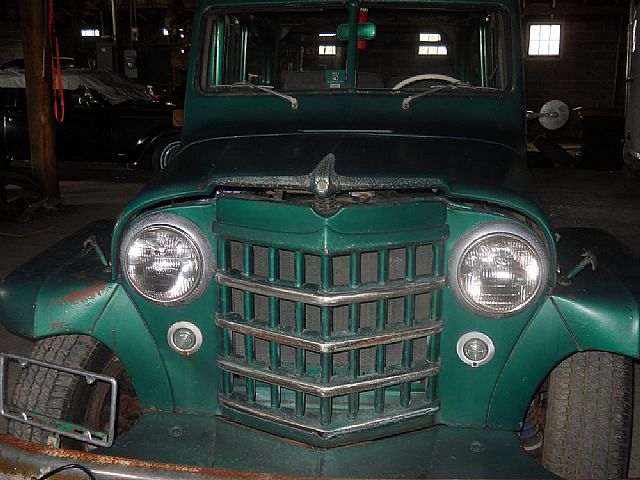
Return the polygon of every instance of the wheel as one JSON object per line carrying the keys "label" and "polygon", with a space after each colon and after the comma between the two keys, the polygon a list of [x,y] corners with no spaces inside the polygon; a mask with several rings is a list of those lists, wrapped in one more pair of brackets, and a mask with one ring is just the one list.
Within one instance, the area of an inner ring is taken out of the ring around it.
{"label": "wheel", "polygon": [[0,171],[0,219],[11,219],[19,216],[27,209],[43,199],[39,187],[31,177],[11,172]]}
{"label": "wheel", "polygon": [[181,145],[181,137],[179,132],[175,132],[164,135],[156,141],[152,149],[151,160],[152,168],[155,174],[157,174],[165,170],[169,165],[173,158],[180,149]]}
{"label": "wheel", "polygon": [[[48,416],[57,419],[85,425],[92,429],[105,431],[110,412],[110,388],[101,381],[89,386],[82,377],[74,376],[55,370],[30,364],[23,369],[15,386],[11,402],[18,408]],[[114,354],[105,346],[91,337],[80,335],[64,335],[38,340],[32,352],[32,358],[68,367],[85,370],[114,377],[118,383],[118,389],[116,437],[132,428],[141,411],[134,387],[123,366]],[[11,419],[8,426],[8,433],[18,438],[40,444],[88,450],[91,446],[66,437],[59,437],[55,434]]]}
{"label": "wheel", "polygon": [[451,83],[460,83],[460,80],[455,78],[448,75],[438,74],[430,73],[432,74],[421,74],[412,76],[401,81],[394,86],[391,90],[399,90],[406,87],[406,86],[419,81],[425,81],[432,80],[443,81]]}
{"label": "wheel", "polygon": [[566,479],[599,479],[624,478],[627,472],[632,420],[633,367],[630,359],[605,352],[583,352],[571,356],[554,369],[549,378],[542,458],[542,464],[554,473]]}

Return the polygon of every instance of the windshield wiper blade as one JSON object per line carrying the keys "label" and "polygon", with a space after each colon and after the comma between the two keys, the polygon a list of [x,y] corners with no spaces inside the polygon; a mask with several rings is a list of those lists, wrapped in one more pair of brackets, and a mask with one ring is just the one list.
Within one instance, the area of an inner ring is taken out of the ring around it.
{"label": "windshield wiper blade", "polygon": [[277,91],[273,89],[273,87],[258,85],[243,81],[227,85],[216,85],[215,88],[236,88],[254,90],[260,91],[282,98],[286,100],[291,104],[291,108],[295,110],[299,107],[299,102],[295,97],[284,94]]}
{"label": "windshield wiper blade", "polygon": [[431,88],[420,93],[415,95],[410,95],[404,98],[402,102],[402,108],[405,110],[409,110],[411,102],[422,97],[435,93],[442,90],[451,89],[455,90],[457,88],[474,88],[471,84],[460,81],[456,81],[458,82],[449,83],[445,85],[431,87]]}

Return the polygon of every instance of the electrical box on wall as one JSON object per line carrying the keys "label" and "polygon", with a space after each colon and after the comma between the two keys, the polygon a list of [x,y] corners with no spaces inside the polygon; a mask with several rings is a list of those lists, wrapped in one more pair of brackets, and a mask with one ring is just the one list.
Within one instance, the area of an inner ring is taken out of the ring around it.
{"label": "electrical box on wall", "polygon": [[138,79],[138,59],[137,50],[124,50],[124,74],[129,78],[134,79]]}
{"label": "electrical box on wall", "polygon": [[97,68],[100,70],[115,71],[115,48],[114,44],[108,43],[96,43],[96,56]]}

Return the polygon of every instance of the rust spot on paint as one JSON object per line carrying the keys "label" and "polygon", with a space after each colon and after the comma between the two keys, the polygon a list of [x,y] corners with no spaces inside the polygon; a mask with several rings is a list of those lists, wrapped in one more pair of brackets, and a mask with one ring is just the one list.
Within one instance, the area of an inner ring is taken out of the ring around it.
{"label": "rust spot on paint", "polygon": [[102,294],[106,289],[106,285],[104,281],[96,280],[89,286],[77,291],[70,293],[54,302],[60,304],[81,303],[86,302]]}
{"label": "rust spot on paint", "polygon": [[[91,469],[102,468],[110,471],[114,467],[114,471],[147,476],[152,472],[162,472],[163,478],[170,478],[172,474],[197,478],[216,480],[228,479],[243,480],[293,480],[300,477],[294,477],[278,474],[245,471],[229,470],[220,468],[202,467],[172,464],[158,462],[116,457],[100,454],[43,446],[17,439],[4,434],[0,434],[0,442],[15,449],[11,456],[12,464],[8,465],[0,458],[0,472],[19,473],[27,471],[32,472],[39,468],[38,460],[43,461],[37,456],[42,455],[52,458],[81,463]],[[319,478],[317,477],[304,477],[310,480]],[[61,474],[60,478],[68,478]],[[3,445],[3,451],[7,451]],[[30,454],[36,455],[30,458]]]}
{"label": "rust spot on paint", "polygon": [[53,331],[54,330],[62,328],[66,325],[65,324],[64,322],[55,322],[50,325],[50,327]]}

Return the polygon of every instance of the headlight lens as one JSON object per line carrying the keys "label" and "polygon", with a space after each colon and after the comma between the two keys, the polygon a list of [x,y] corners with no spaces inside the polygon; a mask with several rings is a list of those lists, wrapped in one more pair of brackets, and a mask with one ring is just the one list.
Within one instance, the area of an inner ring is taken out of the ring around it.
{"label": "headlight lens", "polygon": [[503,227],[512,232],[476,232],[477,236],[459,253],[455,275],[456,279],[455,289],[472,308],[482,313],[499,316],[516,313],[525,307],[539,294],[548,274],[548,256],[541,242],[534,234],[523,227],[512,227],[508,225],[494,225],[498,228]]}
{"label": "headlight lens", "polygon": [[127,242],[124,254],[124,264],[127,275],[134,288],[143,296],[153,301],[163,303],[177,302],[189,296],[198,286],[202,277],[203,263],[203,255],[194,239],[182,230],[169,225],[149,225],[131,236]]}

